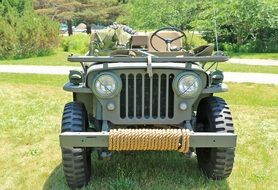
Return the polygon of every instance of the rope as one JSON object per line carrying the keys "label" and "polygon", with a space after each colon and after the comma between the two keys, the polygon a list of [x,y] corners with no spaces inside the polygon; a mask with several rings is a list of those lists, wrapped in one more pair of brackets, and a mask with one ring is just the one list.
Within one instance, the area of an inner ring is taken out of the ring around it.
{"label": "rope", "polygon": [[189,149],[189,135],[188,130],[184,129],[111,129],[109,135],[108,149],[112,151],[130,151],[161,150],[175,150],[183,153],[187,153]]}

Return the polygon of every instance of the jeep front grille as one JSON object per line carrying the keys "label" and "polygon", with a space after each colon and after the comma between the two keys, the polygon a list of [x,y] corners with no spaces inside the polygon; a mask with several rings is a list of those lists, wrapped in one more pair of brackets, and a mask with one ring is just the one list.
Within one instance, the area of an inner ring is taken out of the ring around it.
{"label": "jeep front grille", "polygon": [[174,93],[172,87],[172,83],[174,78],[174,74],[154,74],[151,79],[148,74],[143,74],[139,73],[137,74],[122,74],[120,75],[122,82],[122,89],[120,95],[120,116],[122,119],[126,118],[133,119],[131,118],[157,119],[172,119],[174,116]]}

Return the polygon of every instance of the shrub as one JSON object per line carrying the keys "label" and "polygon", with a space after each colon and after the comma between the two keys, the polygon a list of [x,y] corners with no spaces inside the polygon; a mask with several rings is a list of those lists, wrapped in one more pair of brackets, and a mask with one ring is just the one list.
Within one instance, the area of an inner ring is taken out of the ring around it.
{"label": "shrub", "polygon": [[49,54],[53,48],[58,46],[59,42],[59,27],[57,23],[43,16],[40,16],[36,14],[32,7],[31,1],[17,0],[19,1],[4,1],[0,6],[0,59],[7,58],[20,58],[41,55]]}
{"label": "shrub", "polygon": [[13,56],[16,42],[16,36],[11,26],[6,23],[0,15],[0,17],[0,53],[0,59],[7,58]]}
{"label": "shrub", "polygon": [[66,37],[63,37],[61,45],[64,51],[73,53],[84,54],[88,51],[89,51],[90,37],[89,35],[83,34],[77,34],[75,35],[70,36]]}
{"label": "shrub", "polygon": [[237,44],[227,43],[220,43],[219,45],[219,49],[224,51],[231,52],[239,52],[239,46],[235,45]]}
{"label": "shrub", "polygon": [[186,49],[191,49],[199,46],[208,44],[208,42],[202,38],[202,36],[193,32],[188,32],[184,33],[186,34],[186,40],[183,45]]}
{"label": "shrub", "polygon": [[49,54],[53,48],[58,46],[59,42],[58,32],[58,25],[55,23],[44,17],[36,17],[31,13],[27,13],[17,20],[19,24],[16,31],[17,37],[17,43],[15,57],[17,58],[34,56],[35,55],[42,55]]}
{"label": "shrub", "polygon": [[220,45],[220,49],[228,52],[241,53],[274,53],[278,52],[278,44],[277,40],[269,38],[268,40],[264,40],[258,39],[255,41],[250,41],[246,43],[241,45],[228,43],[221,43]]}

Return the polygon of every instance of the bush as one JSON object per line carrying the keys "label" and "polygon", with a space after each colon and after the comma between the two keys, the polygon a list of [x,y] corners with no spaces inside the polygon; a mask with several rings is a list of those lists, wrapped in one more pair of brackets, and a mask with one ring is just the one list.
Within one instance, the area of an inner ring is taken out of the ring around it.
{"label": "bush", "polygon": [[88,51],[89,51],[90,37],[89,35],[83,34],[77,34],[67,37],[63,37],[61,45],[64,51],[73,53],[84,54]]}
{"label": "bush", "polygon": [[223,51],[232,52],[239,52],[239,49],[237,45],[236,44],[228,43],[220,43],[219,45],[219,49]]}
{"label": "bush", "polygon": [[9,58],[19,58],[44,55],[49,54],[53,48],[57,47],[59,43],[59,26],[57,22],[52,21],[46,17],[37,15],[33,9],[29,1],[18,0],[14,2],[5,1],[2,5],[0,3],[0,59]]}
{"label": "bush", "polygon": [[256,38],[250,38],[246,40],[243,44],[236,44],[236,41],[228,43],[220,43],[220,49],[225,51],[237,53],[277,53],[278,51],[278,28],[265,28],[257,31],[258,34],[257,34]]}
{"label": "bush", "polygon": [[270,38],[269,40],[264,40],[258,39],[255,41],[251,41],[241,45],[234,44],[228,43],[221,43],[220,48],[221,49],[228,52],[241,53],[274,53],[278,52],[278,42]]}
{"label": "bush", "polygon": [[21,23],[17,28],[16,32],[17,36],[17,44],[15,56],[17,58],[28,57],[38,55],[45,55],[50,53],[53,48],[58,46],[59,42],[58,32],[58,25],[55,23],[44,17],[36,17],[31,13],[27,13],[18,19],[18,23]]}
{"label": "bush", "polygon": [[0,54],[0,59],[2,58],[6,58],[10,57],[14,55],[15,46],[16,42],[16,36],[11,26],[6,23],[0,15],[0,18]]}
{"label": "bush", "polygon": [[184,33],[186,34],[186,40],[183,45],[186,49],[191,49],[199,46],[208,44],[208,42],[202,38],[202,36],[198,34],[196,34],[193,32],[188,32]]}

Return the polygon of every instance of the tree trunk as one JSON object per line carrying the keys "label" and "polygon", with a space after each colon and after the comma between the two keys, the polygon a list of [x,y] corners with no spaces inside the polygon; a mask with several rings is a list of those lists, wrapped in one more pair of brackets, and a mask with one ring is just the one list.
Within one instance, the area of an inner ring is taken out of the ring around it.
{"label": "tree trunk", "polygon": [[72,20],[67,20],[68,32],[68,34],[69,36],[73,34],[72,25]]}
{"label": "tree trunk", "polygon": [[241,37],[242,36],[237,35],[236,37],[237,45],[241,45],[243,41]]}
{"label": "tree trunk", "polygon": [[185,28],[184,24],[181,24],[179,28],[183,31],[185,30]]}
{"label": "tree trunk", "polygon": [[87,34],[91,34],[91,25],[88,23],[86,23],[86,32]]}

